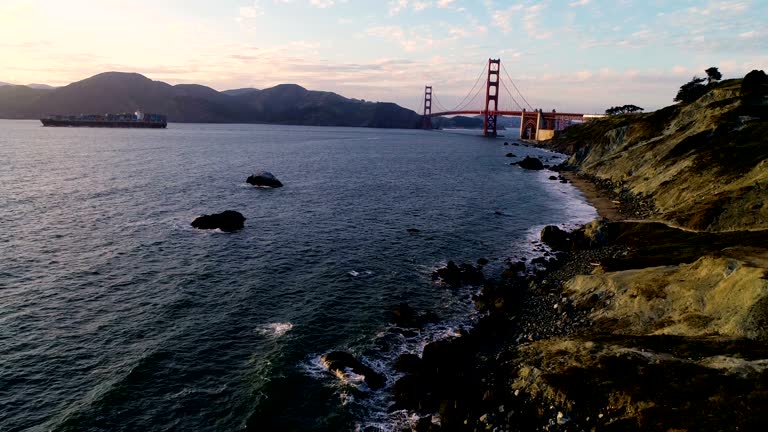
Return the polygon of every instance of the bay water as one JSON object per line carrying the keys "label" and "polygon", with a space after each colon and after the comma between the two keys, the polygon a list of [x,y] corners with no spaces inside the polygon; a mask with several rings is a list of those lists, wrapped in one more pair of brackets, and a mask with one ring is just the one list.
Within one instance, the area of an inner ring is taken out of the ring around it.
{"label": "bay water", "polygon": [[[475,131],[453,132],[255,125],[170,125],[167,130],[44,128],[34,121],[0,121],[0,431],[61,431],[392,430],[408,413],[388,413],[389,388],[397,377],[391,364],[401,352],[418,352],[428,342],[455,333],[475,319],[471,301],[472,288],[449,290],[433,284],[430,274],[449,260],[471,263],[484,256],[488,275],[500,272],[504,258],[530,256],[542,226],[584,223],[597,215],[573,186],[549,180],[550,171],[533,172],[510,166],[506,153],[540,156],[555,164],[564,157],[529,147],[504,145],[505,138],[483,139]],[[324,369],[319,356],[333,350],[347,350],[388,376],[388,388],[371,392],[357,376],[335,376]],[[415,333],[394,331],[387,312],[400,303],[435,312],[441,320]],[[194,230],[189,224],[195,217],[232,209],[247,217],[245,229],[235,233]],[[279,189],[257,189],[246,184],[245,179],[260,168],[272,172],[286,185]]]}

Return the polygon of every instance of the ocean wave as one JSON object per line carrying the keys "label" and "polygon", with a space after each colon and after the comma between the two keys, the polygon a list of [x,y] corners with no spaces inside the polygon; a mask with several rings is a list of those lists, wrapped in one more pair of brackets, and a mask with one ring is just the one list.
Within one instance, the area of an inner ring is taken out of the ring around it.
{"label": "ocean wave", "polygon": [[263,325],[256,329],[256,332],[261,335],[276,338],[282,337],[289,331],[293,328],[293,324],[289,322],[277,322],[273,323],[270,323]]}

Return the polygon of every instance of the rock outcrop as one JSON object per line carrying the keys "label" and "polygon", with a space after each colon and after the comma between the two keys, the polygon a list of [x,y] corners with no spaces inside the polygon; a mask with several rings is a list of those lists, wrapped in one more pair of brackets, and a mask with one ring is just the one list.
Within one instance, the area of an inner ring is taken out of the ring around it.
{"label": "rock outcrop", "polygon": [[244,223],[246,219],[241,213],[232,210],[228,210],[221,213],[201,216],[195,219],[191,224],[194,228],[206,230],[220,229],[221,231],[228,232],[233,232],[244,228]]}
{"label": "rock outcrop", "polygon": [[371,390],[377,390],[383,388],[386,383],[386,378],[381,374],[375,371],[370,367],[366,365],[349,353],[341,351],[335,351],[325,355],[322,359],[329,371],[343,373],[348,370],[358,375],[364,376],[364,381]]}
{"label": "rock outcrop", "polygon": [[524,169],[529,170],[542,170],[545,168],[543,163],[540,159],[531,157],[527,155],[521,162],[513,163]]}
{"label": "rock outcrop", "polygon": [[247,178],[247,183],[257,187],[272,188],[276,188],[283,187],[283,183],[275,177],[272,173],[265,171],[260,171],[252,175]]}

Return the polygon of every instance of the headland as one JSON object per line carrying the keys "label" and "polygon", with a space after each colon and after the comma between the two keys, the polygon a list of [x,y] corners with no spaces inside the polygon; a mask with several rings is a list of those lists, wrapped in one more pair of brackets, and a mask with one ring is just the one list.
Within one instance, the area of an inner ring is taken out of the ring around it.
{"label": "headland", "polygon": [[461,335],[427,345],[419,359],[409,358],[403,376],[394,386],[395,409],[409,409],[422,416],[412,430],[580,430],[643,431],[762,430],[768,398],[768,135],[768,76],[755,70],[743,79],[710,84],[699,98],[651,113],[610,116],[578,126],[540,146],[572,156],[567,162],[553,169],[582,190],[603,217],[570,233],[553,226],[542,230],[541,239],[551,250],[532,260],[508,261],[508,269],[496,279],[485,279],[477,267],[466,265],[438,270],[436,277],[449,285],[476,284],[482,287],[474,299],[478,310],[485,313],[476,326]]}

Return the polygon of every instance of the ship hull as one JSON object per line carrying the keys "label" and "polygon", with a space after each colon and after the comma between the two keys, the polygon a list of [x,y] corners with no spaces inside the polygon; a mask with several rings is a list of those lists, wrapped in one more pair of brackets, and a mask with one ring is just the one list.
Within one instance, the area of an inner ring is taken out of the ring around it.
{"label": "ship hull", "polygon": [[127,121],[90,120],[70,120],[48,119],[41,119],[43,126],[50,127],[83,127],[106,128],[143,128],[160,129],[168,127],[166,122]]}

